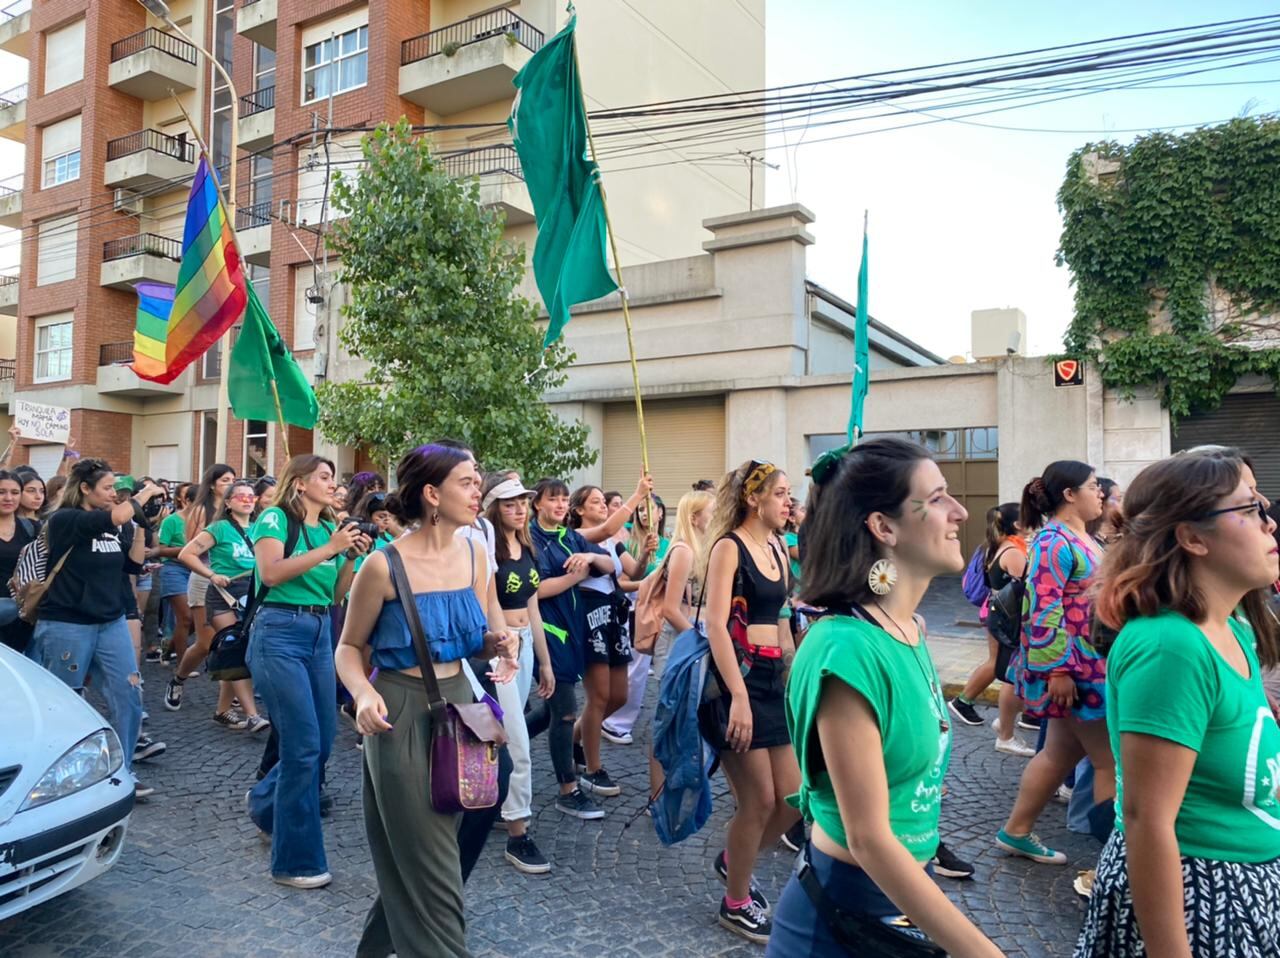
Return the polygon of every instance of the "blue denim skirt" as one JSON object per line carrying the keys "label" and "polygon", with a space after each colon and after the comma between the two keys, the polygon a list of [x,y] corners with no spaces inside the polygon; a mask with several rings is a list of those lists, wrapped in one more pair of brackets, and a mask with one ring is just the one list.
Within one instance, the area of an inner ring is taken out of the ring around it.
{"label": "blue denim skirt", "polygon": [[167,598],[179,595],[186,596],[188,589],[188,585],[191,574],[190,570],[175,561],[171,560],[165,562],[159,571],[160,593],[161,598]]}

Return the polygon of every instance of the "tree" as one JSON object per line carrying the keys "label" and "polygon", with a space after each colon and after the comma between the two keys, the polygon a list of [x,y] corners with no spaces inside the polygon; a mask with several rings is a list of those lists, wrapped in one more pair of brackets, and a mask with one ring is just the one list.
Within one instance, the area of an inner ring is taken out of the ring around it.
{"label": "tree", "polygon": [[334,227],[331,247],[341,259],[340,281],[349,289],[339,341],[351,354],[370,363],[367,382],[324,383],[318,390],[321,430],[330,440],[367,447],[380,462],[397,459],[409,446],[443,435],[470,443],[485,463],[518,469],[527,477],[560,476],[594,463],[596,453],[587,446],[588,427],[559,419],[540,397],[563,383],[573,355],[560,343],[543,352],[536,307],[515,292],[525,270],[523,251],[502,239],[502,216],[480,205],[477,181],[457,179],[446,172],[425,138],[415,137],[403,118],[396,126],[383,125],[364,139],[361,175],[337,177],[331,203],[348,213]]}

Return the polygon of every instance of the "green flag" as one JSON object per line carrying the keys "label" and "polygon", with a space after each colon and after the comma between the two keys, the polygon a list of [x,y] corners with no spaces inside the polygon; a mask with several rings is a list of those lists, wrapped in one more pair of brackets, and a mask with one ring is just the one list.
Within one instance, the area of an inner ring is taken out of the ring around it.
{"label": "green flag", "polygon": [[[232,411],[241,420],[282,421],[305,428],[313,428],[317,420],[318,407],[314,391],[289,351],[258,297],[251,282],[246,280],[248,298],[242,327],[231,353],[228,371],[228,390]],[[278,411],[275,395],[278,391]]]}
{"label": "green flag", "polygon": [[533,258],[534,276],[550,318],[543,347],[556,342],[568,321],[570,306],[610,294],[618,287],[608,268],[606,253],[606,225],[597,164],[588,157],[587,121],[575,57],[576,16],[571,16],[565,28],[538,51],[512,81],[517,91],[508,123],[534,209],[538,231]]}
{"label": "green flag", "polygon": [[848,429],[848,440],[852,444],[863,435],[863,408],[869,388],[868,297],[868,241],[865,215],[861,263],[859,271],[855,323],[855,363],[852,384],[852,406]]}

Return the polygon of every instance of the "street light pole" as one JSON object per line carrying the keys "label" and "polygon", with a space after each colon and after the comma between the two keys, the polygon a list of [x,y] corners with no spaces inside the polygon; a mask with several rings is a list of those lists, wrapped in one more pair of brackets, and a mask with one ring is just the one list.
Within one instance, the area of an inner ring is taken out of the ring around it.
{"label": "street light pole", "polygon": [[[237,165],[239,97],[231,77],[213,53],[198,44],[174,22],[166,0],[137,0],[147,11],[164,22],[167,28],[195,48],[207,58],[226,84],[231,98],[230,157],[228,181],[229,195],[227,206],[231,222],[233,241],[235,237],[235,220],[237,197]],[[220,369],[216,426],[217,440],[225,452],[228,440],[228,411],[229,403],[228,372],[230,352],[230,330],[220,339]],[[219,454],[216,458],[220,461],[223,457]]]}

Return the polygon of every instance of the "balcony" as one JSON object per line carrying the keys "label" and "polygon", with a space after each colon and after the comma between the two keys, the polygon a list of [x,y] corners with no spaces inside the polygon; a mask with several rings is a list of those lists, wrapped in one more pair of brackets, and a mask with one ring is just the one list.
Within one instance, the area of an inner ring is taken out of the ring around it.
{"label": "balcony", "polygon": [[481,105],[511,98],[512,78],[544,43],[543,33],[510,11],[500,11],[471,18],[402,42],[399,95],[440,115],[449,115]]}
{"label": "balcony", "polygon": [[[274,142],[275,132],[275,86],[268,86],[240,97],[240,104],[237,137],[239,147],[249,151],[257,151],[269,146]],[[258,0],[260,4],[268,0]]]}
{"label": "balcony", "polygon": [[268,266],[270,258],[271,229],[272,217],[270,200],[248,206],[237,207],[235,223],[237,234],[237,240],[242,257],[251,264],[259,266]]}
{"label": "balcony", "polygon": [[507,226],[534,223],[534,211],[523,176],[518,156],[512,145],[496,145],[439,156],[442,166],[451,175],[458,178],[471,177],[479,178],[480,204],[498,209],[505,215]]}
{"label": "balcony", "polygon": [[0,275],[0,315],[17,316],[18,309],[19,275]]}
{"label": "balcony", "polygon": [[162,384],[140,378],[130,367],[133,360],[133,340],[105,343],[100,346],[97,376],[97,388],[99,393],[127,397],[140,398],[165,395],[180,395],[186,392],[190,381],[190,373],[184,372],[171,384]]}
{"label": "balcony", "polygon": [[18,56],[30,58],[30,24],[32,0],[17,0],[0,9],[0,49]]}
{"label": "balcony", "polygon": [[142,233],[108,241],[104,244],[100,278],[101,286],[132,292],[136,283],[147,281],[176,285],[182,249],[181,240],[150,233]]}
{"label": "balcony", "polygon": [[0,408],[8,409],[12,401],[16,374],[16,359],[0,359]]}
{"label": "balcony", "polygon": [[154,28],[148,28],[138,33],[113,43],[111,47],[108,80],[110,86],[120,91],[143,100],[156,101],[168,99],[170,92],[182,92],[195,89],[198,80],[197,48],[185,41]]}
{"label": "balcony", "polygon": [[276,46],[277,0],[245,0],[236,11],[236,29],[239,34],[254,42],[275,50]]}
{"label": "balcony", "polygon": [[28,87],[25,83],[0,94],[0,137],[20,142],[25,142],[25,127]]}
{"label": "balcony", "polygon": [[23,176],[19,175],[0,181],[0,226],[15,229],[20,228],[23,208]]}
{"label": "balcony", "polygon": [[151,128],[108,141],[104,180],[106,186],[136,190],[167,185],[180,185],[180,181],[192,175],[195,161],[195,144],[182,137],[172,137]]}

